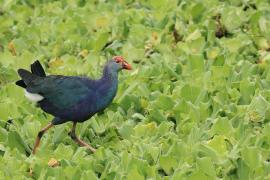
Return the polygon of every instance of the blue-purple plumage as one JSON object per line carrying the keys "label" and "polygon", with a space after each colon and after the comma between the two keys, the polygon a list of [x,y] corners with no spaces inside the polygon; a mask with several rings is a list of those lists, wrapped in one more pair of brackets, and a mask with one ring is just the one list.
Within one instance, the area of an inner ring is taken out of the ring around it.
{"label": "blue-purple plumage", "polygon": [[18,70],[19,74],[26,86],[27,92],[38,94],[44,97],[44,99],[38,102],[41,109],[50,114],[56,117],[52,123],[55,124],[59,124],[63,123],[67,121],[82,122],[88,119],[96,113],[106,108],[112,101],[115,96],[117,91],[118,81],[118,71],[122,69],[121,65],[112,60],[108,61],[104,68],[102,77],[97,80],[92,80],[84,77],[70,76],[60,76],[56,75],[44,76],[45,74],[41,66],[33,69],[33,65],[31,67],[32,73],[26,70]]}

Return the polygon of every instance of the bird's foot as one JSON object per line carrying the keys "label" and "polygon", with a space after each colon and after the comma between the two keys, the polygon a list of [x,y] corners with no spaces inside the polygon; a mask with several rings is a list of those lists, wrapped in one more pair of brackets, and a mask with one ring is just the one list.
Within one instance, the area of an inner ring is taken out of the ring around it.
{"label": "bird's foot", "polygon": [[72,139],[73,140],[79,145],[83,147],[85,147],[91,151],[91,152],[95,153],[96,151],[97,150],[90,145],[78,138],[74,132],[72,131],[68,133],[70,134],[69,135]]}
{"label": "bird's foot", "polygon": [[96,149],[91,146],[88,144],[87,143],[85,147],[94,153],[96,152]]}

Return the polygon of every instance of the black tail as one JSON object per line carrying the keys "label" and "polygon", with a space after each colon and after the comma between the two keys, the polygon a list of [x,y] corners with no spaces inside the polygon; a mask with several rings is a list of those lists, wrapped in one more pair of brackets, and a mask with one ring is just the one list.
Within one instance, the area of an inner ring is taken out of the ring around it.
{"label": "black tail", "polygon": [[46,77],[46,74],[39,61],[37,60],[32,64],[31,65],[31,72],[36,75],[42,77]]}
{"label": "black tail", "polygon": [[27,87],[23,80],[18,80],[17,82],[16,80],[16,85],[21,86],[19,87],[26,88]]}
{"label": "black tail", "polygon": [[19,68],[18,73],[22,79],[17,81],[16,84],[17,85],[21,87],[26,88],[29,83],[38,77],[46,77],[45,71],[44,70],[41,65],[39,61],[38,60],[36,61],[32,64],[31,65],[31,72],[28,71],[24,69],[20,69]]}
{"label": "black tail", "polygon": [[26,83],[26,86],[31,82],[37,78],[38,76],[34,74],[33,74],[30,72],[24,69],[20,69],[19,68],[18,73],[22,79],[24,83],[25,85]]}

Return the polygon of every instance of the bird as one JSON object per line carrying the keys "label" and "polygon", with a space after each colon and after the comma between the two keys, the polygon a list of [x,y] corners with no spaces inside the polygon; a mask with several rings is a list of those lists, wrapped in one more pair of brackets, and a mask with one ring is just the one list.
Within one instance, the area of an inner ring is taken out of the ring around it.
{"label": "bird", "polygon": [[132,66],[121,56],[115,56],[109,59],[104,67],[102,76],[98,79],[91,79],[86,77],[78,76],[48,75],[47,76],[41,64],[38,60],[31,64],[31,71],[23,69],[18,69],[18,74],[21,79],[14,83],[24,89],[25,97],[31,101],[36,103],[42,110],[54,116],[50,123],[39,131],[33,148],[32,153],[35,154],[45,132],[54,126],[69,122],[74,123],[71,130],[68,135],[79,145],[85,147],[94,153],[96,149],[79,138],[75,132],[77,123],[81,123],[89,119],[95,114],[104,110],[113,100],[116,95],[118,86],[118,72],[124,69],[127,70],[131,70]]}

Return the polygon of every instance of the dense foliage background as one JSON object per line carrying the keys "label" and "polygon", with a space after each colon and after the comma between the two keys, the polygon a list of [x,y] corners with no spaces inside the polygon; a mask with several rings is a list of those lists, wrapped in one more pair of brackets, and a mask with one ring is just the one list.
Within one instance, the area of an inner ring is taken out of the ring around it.
{"label": "dense foliage background", "polygon": [[[270,179],[270,71],[270,3],[266,0],[209,0],[205,1],[173,0],[97,0],[85,1],[65,0],[59,1],[25,0],[0,0],[0,170],[0,179],[54,179],[131,179],[208,179]],[[16,71],[19,67],[26,68],[36,59],[40,60],[48,73],[66,75],[80,75],[98,78],[101,74],[103,65],[112,55],[123,55],[134,67],[133,72],[121,71],[119,90],[113,104],[104,112],[79,125],[77,131],[82,138],[98,149],[95,155],[77,146],[68,136],[71,126],[71,122],[58,126],[50,130],[44,137],[36,156],[29,155],[38,131],[53,118],[37,108],[24,97],[23,90],[13,84],[18,78]],[[51,168],[52,158],[61,165]]]}

